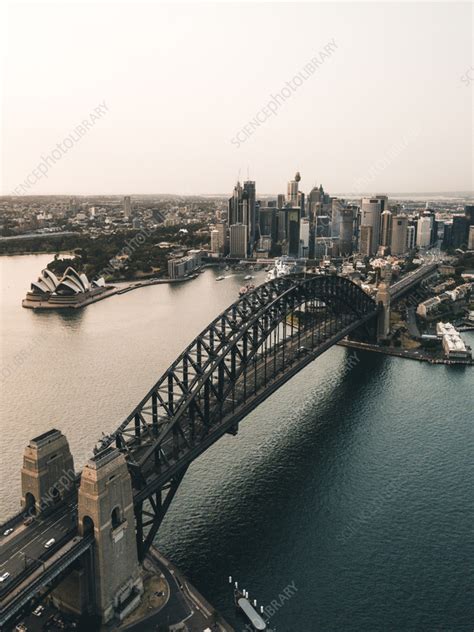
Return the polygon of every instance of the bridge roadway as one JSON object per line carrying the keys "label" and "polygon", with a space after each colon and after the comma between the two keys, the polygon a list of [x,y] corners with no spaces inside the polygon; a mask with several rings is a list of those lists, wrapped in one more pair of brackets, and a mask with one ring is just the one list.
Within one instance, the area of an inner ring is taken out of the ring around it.
{"label": "bridge roadway", "polygon": [[[2,598],[37,568],[54,555],[68,542],[77,535],[77,523],[75,511],[75,503],[69,504],[63,503],[54,511],[45,517],[41,515],[35,518],[32,524],[25,526],[22,521],[17,522],[13,532],[7,536],[3,536],[4,528],[0,537],[0,576],[8,571],[9,577],[0,584],[0,597]],[[45,544],[52,538],[57,542],[49,548],[45,548]]]}
{"label": "bridge roadway", "polygon": [[435,271],[439,264],[439,262],[434,262],[432,263],[426,263],[422,265],[414,271],[406,275],[396,283],[395,283],[389,287],[389,291],[392,302],[397,300],[421,281]]}
{"label": "bridge roadway", "polygon": [[[337,317],[324,322],[324,327],[315,335],[313,330],[295,332],[293,336],[279,343],[276,354],[269,359],[261,353],[255,359],[253,365],[237,380],[231,397],[227,397],[225,406],[219,412],[220,423],[207,434],[205,440],[179,455],[175,454],[172,434],[161,446],[166,455],[167,465],[157,472],[156,465],[148,465],[146,485],[139,490],[134,490],[134,499],[136,503],[142,502],[174,475],[221,437],[232,429],[247,414],[299,371],[340,340],[375,316],[371,314],[356,322],[350,320],[342,329],[336,330]],[[195,431],[205,433],[206,429],[201,419],[195,421]],[[192,438],[187,424],[183,424],[187,441],[192,445]],[[136,450],[133,456],[137,456]],[[302,348],[306,350],[297,351]]]}

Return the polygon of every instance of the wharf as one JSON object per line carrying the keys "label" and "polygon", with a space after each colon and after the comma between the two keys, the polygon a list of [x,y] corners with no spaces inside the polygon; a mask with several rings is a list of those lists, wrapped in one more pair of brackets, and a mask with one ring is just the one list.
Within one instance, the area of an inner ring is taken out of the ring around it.
{"label": "wharf", "polygon": [[468,360],[458,359],[436,358],[422,350],[395,349],[390,347],[374,344],[363,343],[357,341],[343,340],[337,343],[338,345],[361,350],[374,352],[397,357],[425,362],[432,364],[458,365],[469,366],[474,366],[474,359]]}

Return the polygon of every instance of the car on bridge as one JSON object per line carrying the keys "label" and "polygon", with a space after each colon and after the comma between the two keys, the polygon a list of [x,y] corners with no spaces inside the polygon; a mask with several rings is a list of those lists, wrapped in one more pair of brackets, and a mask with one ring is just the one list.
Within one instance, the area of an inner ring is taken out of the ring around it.
{"label": "car on bridge", "polygon": [[3,532],[3,536],[7,536],[11,534],[11,532],[12,534],[14,530],[13,528],[9,528],[7,529]]}
{"label": "car on bridge", "polygon": [[2,583],[6,581],[10,576],[10,573],[8,572],[4,572],[0,577],[0,583]]}
{"label": "car on bridge", "polygon": [[51,538],[45,543],[44,547],[48,549],[49,548],[54,545],[56,541],[55,538]]}

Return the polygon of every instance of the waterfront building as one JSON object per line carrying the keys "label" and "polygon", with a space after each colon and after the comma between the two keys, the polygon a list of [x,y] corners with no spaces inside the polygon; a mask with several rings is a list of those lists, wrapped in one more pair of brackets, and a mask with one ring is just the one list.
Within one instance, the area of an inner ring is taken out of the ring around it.
{"label": "waterfront building", "polygon": [[[362,198],[361,205],[361,242],[360,253],[370,256],[376,254],[380,241],[381,207],[386,201],[378,198]],[[368,237],[370,234],[370,240]]]}
{"label": "waterfront building", "polygon": [[230,226],[230,257],[242,259],[247,257],[247,226],[244,224],[235,224]]}
{"label": "waterfront building", "polygon": [[54,273],[47,269],[42,270],[38,280],[31,283],[30,289],[22,303],[23,307],[34,308],[71,307],[75,307],[103,292],[106,288],[103,276],[90,282],[85,273],[79,273],[69,265],[62,277],[59,280]]}
{"label": "waterfront building", "polygon": [[201,263],[201,250],[188,251],[189,252],[185,257],[173,258],[168,261],[168,275],[170,279],[177,279],[186,277],[200,267]]}
{"label": "waterfront building", "polygon": [[227,253],[227,226],[225,222],[220,222],[215,224],[213,229],[211,231],[211,251],[215,254],[223,256]]}
{"label": "waterfront building", "polygon": [[451,323],[446,323],[438,322],[436,328],[437,336],[442,339],[442,345],[445,357],[449,359],[455,359],[470,360],[472,356],[471,352],[466,346],[459,333]]}

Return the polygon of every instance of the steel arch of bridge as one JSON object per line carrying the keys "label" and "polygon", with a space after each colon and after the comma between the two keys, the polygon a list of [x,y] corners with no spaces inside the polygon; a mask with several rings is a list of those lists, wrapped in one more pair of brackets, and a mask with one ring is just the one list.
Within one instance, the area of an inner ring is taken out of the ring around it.
{"label": "steel arch of bridge", "polygon": [[370,321],[377,315],[377,304],[357,285],[344,277],[315,275],[309,276],[293,275],[268,282],[245,295],[218,316],[180,355],[115,432],[101,441],[100,450],[113,444],[125,454],[132,479],[137,527],[137,541],[140,559],[146,553],[190,463],[226,432],[235,433],[241,419],[299,370],[339,340]]}

